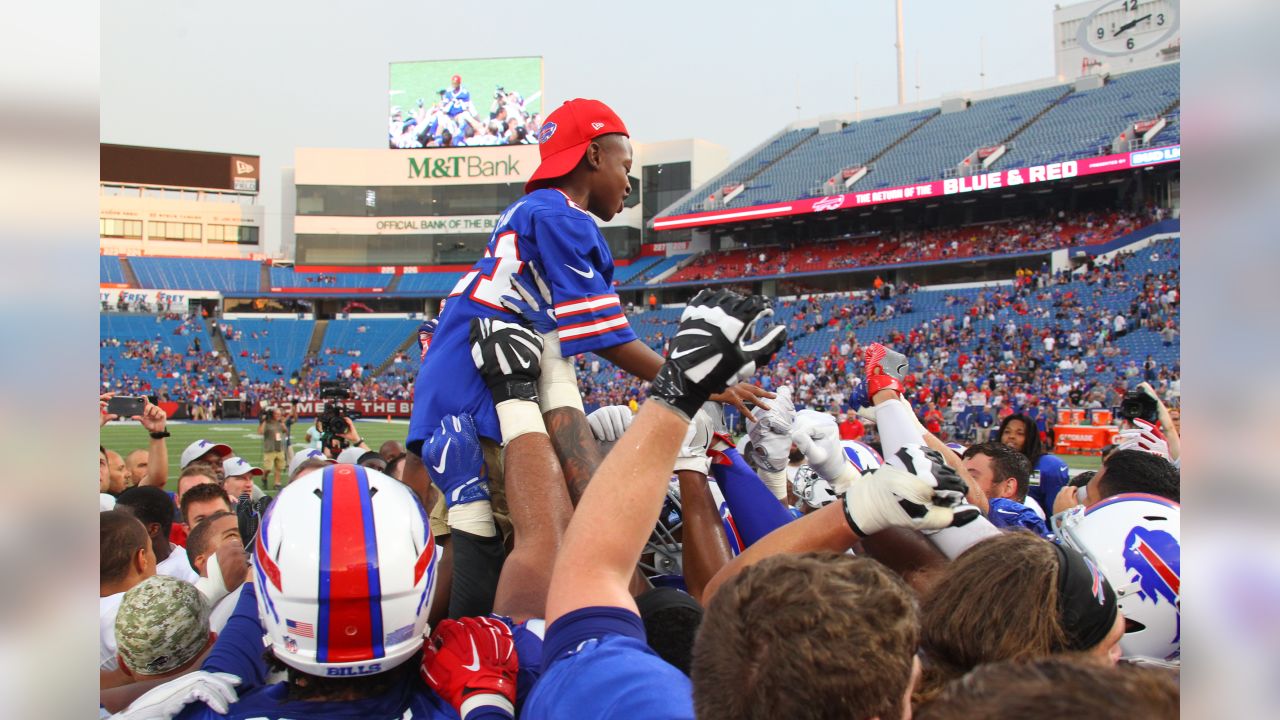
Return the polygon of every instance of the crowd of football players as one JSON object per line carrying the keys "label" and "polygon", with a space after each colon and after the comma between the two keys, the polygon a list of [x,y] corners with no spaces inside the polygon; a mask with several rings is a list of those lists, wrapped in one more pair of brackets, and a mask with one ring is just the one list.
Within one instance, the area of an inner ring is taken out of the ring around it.
{"label": "crowd of football players", "polygon": [[[1104,717],[1176,717],[1180,655],[1180,445],[1167,387],[1139,386],[1154,414],[1129,419],[1097,471],[1073,476],[1048,452],[1037,419],[1011,412],[1021,386],[1006,386],[1010,411],[985,443],[947,444],[920,406],[952,400],[959,386],[974,394],[985,370],[1008,362],[996,339],[960,367],[964,375],[937,392],[932,330],[904,337],[834,348],[844,383],[839,403],[818,403],[815,366],[777,359],[790,328],[771,322],[771,301],[721,290],[694,297],[662,346],[666,364],[637,402],[585,411],[581,398],[553,401],[538,392],[541,369],[563,363],[554,326],[539,325],[534,306],[523,323],[472,320],[471,358],[493,397],[503,433],[500,452],[484,445],[470,416],[445,416],[423,446],[420,462],[396,443],[368,449],[351,423],[291,458],[286,488],[272,500],[254,481],[262,475],[227,445],[200,440],[182,450],[175,494],[168,491],[165,413],[150,402],[136,420],[151,438],[146,455],[121,467],[101,450],[101,711],[126,717],[321,716],[510,718],[683,717],[993,718],[1068,708]],[[753,376],[769,379],[743,436],[735,438],[711,395]],[[850,408],[870,431],[858,441],[842,440],[841,423],[818,406]],[[1014,304],[1018,298],[995,296],[983,303]]]}

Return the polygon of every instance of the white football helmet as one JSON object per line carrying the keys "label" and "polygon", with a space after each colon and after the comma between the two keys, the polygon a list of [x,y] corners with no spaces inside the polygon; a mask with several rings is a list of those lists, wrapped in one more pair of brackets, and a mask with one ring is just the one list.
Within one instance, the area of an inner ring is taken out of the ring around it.
{"label": "white football helmet", "polygon": [[821,477],[810,465],[804,464],[799,467],[791,481],[792,493],[803,503],[812,509],[818,509],[837,500],[837,496],[829,482]]}
{"label": "white football helmet", "polygon": [[339,464],[311,471],[288,484],[263,515],[254,549],[255,586],[260,616],[267,629],[272,651],[283,663],[308,674],[329,677],[369,675],[390,670],[410,658],[422,646],[435,583],[436,547],[424,509],[407,486],[375,470],[353,465]]}
{"label": "white football helmet", "polygon": [[857,469],[864,474],[880,467],[883,463],[883,459],[879,452],[867,444],[854,440],[846,440],[841,442],[846,454]]}
{"label": "white football helmet", "polygon": [[1131,661],[1169,665],[1180,665],[1180,505],[1170,500],[1149,494],[1132,493],[1113,496],[1087,509],[1081,507],[1053,516],[1054,531],[1063,542],[1085,555],[1098,567],[1116,592],[1121,614],[1126,618],[1127,629],[1120,642],[1123,657]]}

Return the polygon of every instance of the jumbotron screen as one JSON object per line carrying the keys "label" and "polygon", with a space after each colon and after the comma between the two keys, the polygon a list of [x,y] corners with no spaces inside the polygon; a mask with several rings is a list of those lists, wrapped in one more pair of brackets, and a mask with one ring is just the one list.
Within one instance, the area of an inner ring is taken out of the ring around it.
{"label": "jumbotron screen", "polygon": [[512,58],[419,61],[391,63],[389,74],[388,143],[392,149],[443,148],[528,144],[536,144],[542,120],[542,57],[518,57]]}

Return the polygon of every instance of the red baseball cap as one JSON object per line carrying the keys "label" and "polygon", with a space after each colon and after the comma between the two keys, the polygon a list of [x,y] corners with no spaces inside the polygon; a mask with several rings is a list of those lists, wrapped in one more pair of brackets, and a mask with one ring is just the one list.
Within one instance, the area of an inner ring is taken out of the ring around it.
{"label": "red baseball cap", "polygon": [[461,84],[461,76],[456,74],[452,76],[451,81],[452,84]]}
{"label": "red baseball cap", "polygon": [[591,140],[602,135],[619,133],[629,137],[629,133],[622,121],[608,106],[597,100],[580,98],[567,101],[546,117],[538,134],[540,165],[525,185],[526,193],[534,191],[550,180],[564,176],[574,169],[583,156]]}

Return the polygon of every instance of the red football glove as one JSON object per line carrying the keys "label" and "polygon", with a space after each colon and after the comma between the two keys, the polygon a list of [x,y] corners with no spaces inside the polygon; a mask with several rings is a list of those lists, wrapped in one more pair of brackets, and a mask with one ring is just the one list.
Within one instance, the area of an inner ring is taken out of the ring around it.
{"label": "red football glove", "polygon": [[483,707],[501,708],[513,718],[518,661],[510,628],[503,622],[486,617],[441,621],[424,649],[421,676],[434,691],[453,706],[464,720],[470,712]]}

